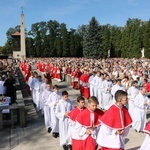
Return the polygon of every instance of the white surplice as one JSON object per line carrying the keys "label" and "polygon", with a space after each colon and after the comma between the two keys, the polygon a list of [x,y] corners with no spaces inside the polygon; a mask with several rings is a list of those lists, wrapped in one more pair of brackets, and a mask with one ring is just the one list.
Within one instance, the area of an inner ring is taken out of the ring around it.
{"label": "white surplice", "polygon": [[109,109],[109,107],[110,107],[112,103],[112,98],[113,100],[111,93],[111,91],[108,91],[108,88],[112,88],[113,85],[111,81],[104,80],[103,84],[103,88],[102,95],[103,106],[105,110]]}
{"label": "white surplice", "polygon": [[55,133],[59,133],[59,121],[55,114],[55,112],[56,108],[55,103],[58,102],[58,104],[61,99],[61,93],[59,92],[57,93],[53,92],[49,97],[49,102],[50,100],[49,106],[50,108],[51,122],[52,134],[54,132]]}
{"label": "white surplice", "polygon": [[66,112],[70,112],[74,107],[74,106],[71,100],[68,99],[67,101],[64,101],[62,98],[56,107],[56,109],[55,113],[57,117],[59,120],[59,132],[60,142],[60,146],[64,145],[68,145],[71,144],[71,137],[69,129],[68,131],[69,122],[69,118],[64,115]]}
{"label": "white surplice", "polygon": [[110,128],[103,124],[102,123],[97,137],[97,143],[101,146],[109,148],[121,148],[125,149],[124,145],[125,141],[125,138],[128,134],[130,128],[128,125],[128,127],[124,129],[124,134],[120,135],[116,134],[116,131],[118,130]]}
{"label": "white surplice", "polygon": [[43,113],[44,109],[43,111],[44,107],[44,104],[42,100],[42,96],[43,92],[46,90],[46,84],[47,83],[43,82],[40,87],[40,101],[39,105],[41,105],[39,107],[42,113]]}
{"label": "white surplice", "polygon": [[49,97],[52,93],[51,89],[50,91],[46,89],[45,90],[42,94],[42,100],[44,104],[44,114],[45,126],[48,130],[49,127],[51,127],[51,117],[49,104],[49,102],[50,104]]}
{"label": "white surplice", "polygon": [[129,106],[128,110],[131,117],[134,122],[134,117],[133,119],[134,115],[134,100],[136,96],[139,92],[139,89],[133,86],[129,88],[127,92],[128,94],[128,106]]}
{"label": "white surplice", "polygon": [[[146,124],[146,117],[147,109],[149,108],[150,104],[150,100],[146,95],[142,95],[140,91],[139,94],[135,97],[134,102],[134,106],[135,106],[134,110],[133,123],[133,128],[139,132],[139,131],[143,131],[144,128]],[[147,101],[147,105],[144,105],[144,102]]]}
{"label": "white surplice", "polygon": [[103,82],[104,82],[100,77],[99,79],[97,88],[98,98],[97,96],[98,99],[100,108],[104,109],[103,99],[102,95],[103,89]]}
{"label": "white surplice", "polygon": [[100,77],[96,75],[96,77],[95,75],[91,82],[91,84],[94,88],[94,95],[92,96],[98,97],[98,86],[100,78]]}
{"label": "white surplice", "polygon": [[92,83],[92,81],[94,77],[94,75],[92,75],[89,77],[89,81],[87,82],[89,82],[90,90],[90,96],[94,96],[94,87]]}

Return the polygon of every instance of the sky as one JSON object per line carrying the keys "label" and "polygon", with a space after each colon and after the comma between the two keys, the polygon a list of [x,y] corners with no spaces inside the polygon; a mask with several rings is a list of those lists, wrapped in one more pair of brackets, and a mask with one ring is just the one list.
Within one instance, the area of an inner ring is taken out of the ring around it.
{"label": "sky", "polygon": [[18,25],[20,25],[20,17],[22,10],[23,6],[23,12],[25,16],[25,27],[29,32],[32,24],[42,21],[56,20],[60,23],[65,23],[68,30],[71,28],[77,29],[80,25],[87,25],[93,16],[94,16],[101,26],[107,24],[119,26],[125,26],[128,18],[134,19],[132,18],[137,18],[147,22],[150,18],[150,0],[0,0],[0,46],[4,46],[7,40],[6,33],[10,27],[14,28]]}

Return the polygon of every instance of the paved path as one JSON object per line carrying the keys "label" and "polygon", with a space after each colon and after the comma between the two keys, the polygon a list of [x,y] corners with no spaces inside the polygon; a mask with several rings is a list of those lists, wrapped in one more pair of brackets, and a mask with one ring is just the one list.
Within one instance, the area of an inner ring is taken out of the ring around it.
{"label": "paved path", "polygon": [[[51,134],[46,131],[44,124],[44,119],[40,113],[36,113],[31,99],[29,95],[24,99],[27,111],[27,127],[23,128],[21,128],[17,126],[13,129],[7,127],[0,131],[0,149],[5,150],[62,150],[62,147],[59,146],[59,138],[53,138]],[[126,139],[126,150],[138,150],[145,136],[145,134],[139,133],[134,132],[132,128],[131,129],[127,138]],[[70,99],[72,99],[75,103],[76,99],[76,98],[79,94],[79,90],[74,90],[68,83],[64,82],[59,82],[53,81],[53,84],[56,84],[60,86],[60,91],[66,90],[68,91]],[[21,93],[18,93],[18,97],[20,96],[21,98]]]}

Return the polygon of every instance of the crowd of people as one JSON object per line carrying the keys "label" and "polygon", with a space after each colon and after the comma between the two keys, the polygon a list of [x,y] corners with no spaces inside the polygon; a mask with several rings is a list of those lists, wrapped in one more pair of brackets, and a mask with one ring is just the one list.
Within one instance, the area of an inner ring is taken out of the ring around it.
{"label": "crowd of people", "polygon": [[11,104],[16,103],[16,91],[15,87],[16,79],[15,81],[16,68],[15,66],[16,62],[11,60],[3,59],[1,60],[0,61],[0,96],[4,99],[10,99],[9,102]]}
{"label": "crowd of people", "polygon": [[[49,133],[52,133],[53,137],[60,137],[60,145],[66,150],[72,149],[75,150],[96,150],[99,144],[102,150],[107,150],[112,149],[117,150],[121,150],[125,149],[125,138],[127,135],[131,126],[137,132],[144,132],[147,122],[146,113],[150,106],[150,100],[148,97],[150,90],[150,59],[124,59],[120,58],[104,59],[97,60],[93,59],[77,58],[46,58],[36,59],[28,59],[24,62],[20,62],[20,66],[24,74],[25,79],[29,86],[32,94],[33,101],[37,111],[41,111],[44,115],[45,125]],[[69,81],[75,90],[80,90],[81,95],[77,99],[77,106],[75,107],[72,101],[68,97],[68,91],[59,92],[59,87],[52,84],[52,79],[59,81]],[[36,65],[37,71],[32,71],[32,65]],[[84,106],[86,98],[88,101],[87,107]],[[142,150],[147,150],[145,149],[141,147]]]}

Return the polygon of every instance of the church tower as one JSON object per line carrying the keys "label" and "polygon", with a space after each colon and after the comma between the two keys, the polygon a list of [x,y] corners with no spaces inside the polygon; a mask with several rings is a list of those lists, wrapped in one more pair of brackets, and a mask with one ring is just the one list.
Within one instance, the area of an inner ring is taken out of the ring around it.
{"label": "church tower", "polygon": [[23,11],[22,10],[21,17],[21,23],[20,27],[21,35],[20,41],[21,53],[21,59],[24,60],[26,59],[26,51],[25,38],[25,30],[24,17]]}

